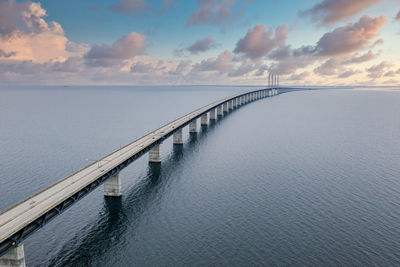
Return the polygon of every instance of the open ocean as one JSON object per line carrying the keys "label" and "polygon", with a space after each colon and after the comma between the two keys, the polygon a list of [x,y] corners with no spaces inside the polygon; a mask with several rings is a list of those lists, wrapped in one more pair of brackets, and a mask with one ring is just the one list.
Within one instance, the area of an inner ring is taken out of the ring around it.
{"label": "open ocean", "polygon": [[[185,144],[181,147],[173,147],[171,138],[162,144],[162,162],[160,166],[149,165],[147,154],[121,172],[123,196],[119,199],[104,198],[101,186],[30,237],[24,243],[27,266],[264,266],[331,266],[335,265],[358,266],[400,266],[400,92],[395,90],[364,90],[338,89],[290,92],[251,103],[236,110],[190,137],[184,128]],[[170,121],[210,102],[249,89],[245,87],[186,86],[176,87],[154,87],[45,87],[0,89],[0,211],[30,196],[107,154]]]}

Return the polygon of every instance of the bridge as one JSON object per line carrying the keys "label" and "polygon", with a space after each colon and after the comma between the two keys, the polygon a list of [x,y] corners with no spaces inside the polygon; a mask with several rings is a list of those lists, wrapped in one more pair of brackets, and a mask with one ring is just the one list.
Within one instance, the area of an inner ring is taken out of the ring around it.
{"label": "bridge", "polygon": [[264,98],[273,96],[279,93],[277,82],[270,81],[268,88],[249,91],[233,95],[214,102],[185,115],[138,139],[80,170],[27,199],[15,205],[0,213],[0,266],[25,266],[23,243],[25,239],[37,230],[102,184],[104,184],[104,195],[108,197],[121,197],[121,182],[120,171],[137,159],[148,152],[149,156],[149,162],[157,163],[161,162],[160,148],[163,141],[173,135],[173,145],[183,145],[183,128],[189,124],[189,133],[197,133],[198,118],[202,126],[207,126],[210,120],[214,120],[245,104]]}

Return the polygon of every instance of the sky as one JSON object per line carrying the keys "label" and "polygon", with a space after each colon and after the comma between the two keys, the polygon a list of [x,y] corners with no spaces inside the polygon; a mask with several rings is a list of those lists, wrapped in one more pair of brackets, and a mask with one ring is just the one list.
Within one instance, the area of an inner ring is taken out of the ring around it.
{"label": "sky", "polygon": [[262,85],[267,83],[269,73],[280,75],[281,85],[372,86],[400,86],[400,0],[169,0],[53,0],[31,1],[0,0],[0,84],[7,85],[192,85],[197,84],[238,85]]}

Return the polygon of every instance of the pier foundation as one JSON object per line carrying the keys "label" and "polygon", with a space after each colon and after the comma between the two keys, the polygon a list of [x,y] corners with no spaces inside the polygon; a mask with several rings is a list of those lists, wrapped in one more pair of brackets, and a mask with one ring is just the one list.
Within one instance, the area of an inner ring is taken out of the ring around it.
{"label": "pier foundation", "polygon": [[223,104],[223,111],[224,113],[228,113],[228,103],[227,102]]}
{"label": "pier foundation", "polygon": [[152,163],[157,163],[161,162],[161,156],[160,149],[160,145],[155,145],[157,146],[152,147],[149,152],[149,162]]}
{"label": "pier foundation", "polygon": [[173,144],[175,145],[179,145],[183,144],[183,132],[182,128],[180,129],[175,132],[174,131],[173,138]]}
{"label": "pier foundation", "polygon": [[228,105],[229,111],[233,110],[233,101],[232,100],[228,102]]}
{"label": "pier foundation", "polygon": [[210,120],[216,120],[216,111],[217,110],[214,109],[210,110]]}
{"label": "pier foundation", "polygon": [[104,182],[104,196],[115,197],[119,197],[122,195],[121,190],[121,180],[119,174],[119,173],[114,176],[110,178]]}
{"label": "pier foundation", "polygon": [[8,251],[9,252],[1,257],[0,258],[0,266],[3,267],[24,267],[26,266],[25,261],[23,243],[20,243],[18,246]]}
{"label": "pier foundation", "polygon": [[223,114],[223,112],[222,105],[221,105],[217,107],[217,116],[222,116]]}
{"label": "pier foundation", "polygon": [[196,119],[192,121],[191,121],[189,125],[189,132],[192,133],[196,133],[197,131],[197,120]]}
{"label": "pier foundation", "polygon": [[207,126],[208,124],[208,117],[207,113],[206,113],[202,115],[201,118],[201,126]]}

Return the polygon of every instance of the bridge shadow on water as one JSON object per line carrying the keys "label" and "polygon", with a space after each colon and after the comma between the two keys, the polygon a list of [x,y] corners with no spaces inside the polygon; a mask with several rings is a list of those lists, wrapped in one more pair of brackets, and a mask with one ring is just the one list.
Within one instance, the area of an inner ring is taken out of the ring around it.
{"label": "bridge shadow on water", "polygon": [[[211,134],[226,118],[235,113],[236,109],[214,121],[210,121],[208,126],[202,126],[199,133],[191,133],[186,143],[182,145],[174,145],[172,152],[162,163],[149,163],[146,174],[139,178],[139,182],[132,187],[128,192],[124,192],[122,198],[104,197],[104,205],[94,221],[85,227],[65,244],[49,262],[49,266],[86,266],[94,264],[94,260],[108,251],[112,247],[126,243],[124,239],[124,233],[130,228],[138,224],[141,216],[150,206],[159,200],[167,184],[173,182],[171,178],[178,177],[170,174],[184,167],[184,160],[189,160],[191,156],[196,152],[198,146],[205,142],[207,136]],[[162,171],[167,169],[169,174],[166,174]]]}

